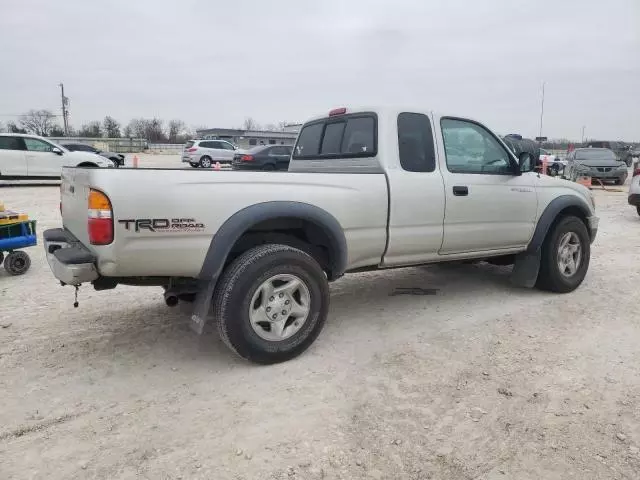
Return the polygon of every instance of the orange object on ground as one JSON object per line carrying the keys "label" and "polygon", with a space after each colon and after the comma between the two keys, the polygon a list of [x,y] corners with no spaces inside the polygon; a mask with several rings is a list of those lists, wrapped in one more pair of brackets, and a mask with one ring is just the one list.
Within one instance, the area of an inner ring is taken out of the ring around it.
{"label": "orange object on ground", "polygon": [[214,170],[221,170],[221,165],[219,161],[217,162],[216,162],[214,166]]}
{"label": "orange object on ground", "polygon": [[138,159],[137,155],[134,155],[133,160],[133,168],[138,168]]}
{"label": "orange object on ground", "polygon": [[592,182],[591,177],[583,176],[579,176],[576,182],[587,187],[591,187],[592,186]]}

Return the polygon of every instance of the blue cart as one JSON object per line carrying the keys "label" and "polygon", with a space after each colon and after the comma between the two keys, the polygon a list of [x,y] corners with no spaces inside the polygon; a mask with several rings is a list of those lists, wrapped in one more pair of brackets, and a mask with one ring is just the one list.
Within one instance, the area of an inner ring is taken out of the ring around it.
{"label": "blue cart", "polygon": [[[28,247],[37,245],[36,226],[36,220],[28,220],[9,224],[0,225],[0,264],[4,259],[4,269],[11,275],[22,275],[28,270],[31,264],[30,258],[26,252],[17,250]],[[8,252],[5,259],[4,252]]]}

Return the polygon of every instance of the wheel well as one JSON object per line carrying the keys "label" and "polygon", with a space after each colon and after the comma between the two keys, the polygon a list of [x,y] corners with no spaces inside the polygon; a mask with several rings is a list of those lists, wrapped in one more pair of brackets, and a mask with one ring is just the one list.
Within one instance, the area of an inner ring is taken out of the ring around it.
{"label": "wheel well", "polygon": [[97,168],[97,165],[93,163],[89,162],[85,162],[78,164],[77,167],[88,167]]}
{"label": "wheel well", "polygon": [[243,253],[252,248],[264,244],[284,244],[301,250],[313,257],[327,274],[332,279],[332,266],[335,259],[335,254],[332,250],[332,242],[330,237],[324,229],[311,221],[295,218],[286,217],[263,221],[253,226],[243,233],[234,244],[226,260],[225,266]]}
{"label": "wheel well", "polygon": [[[583,222],[589,233],[589,225],[587,220],[587,216],[584,211],[580,207],[574,206],[568,206],[559,212],[554,221],[552,227],[556,225],[562,218],[569,216],[574,216],[578,218]],[[549,232],[553,229],[550,227]]]}

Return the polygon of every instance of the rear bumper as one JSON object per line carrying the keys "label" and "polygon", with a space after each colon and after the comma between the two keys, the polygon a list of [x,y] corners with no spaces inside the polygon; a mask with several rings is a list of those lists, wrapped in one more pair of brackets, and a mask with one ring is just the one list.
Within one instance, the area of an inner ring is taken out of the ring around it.
{"label": "rear bumper", "polygon": [[636,206],[640,206],[640,193],[636,193],[632,194],[629,194],[628,199],[628,203],[631,205]]}
{"label": "rear bumper", "polygon": [[64,284],[75,285],[96,280],[100,276],[95,265],[96,259],[95,255],[90,251],[68,231],[60,228],[47,230],[43,233],[45,253],[51,270],[55,277]]}

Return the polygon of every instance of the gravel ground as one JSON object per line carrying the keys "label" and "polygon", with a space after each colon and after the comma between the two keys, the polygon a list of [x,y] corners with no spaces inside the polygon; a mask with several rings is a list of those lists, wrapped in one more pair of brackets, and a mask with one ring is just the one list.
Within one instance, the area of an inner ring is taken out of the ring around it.
{"label": "gravel ground", "polygon": [[[640,474],[640,271],[640,219],[626,203],[626,193],[596,192],[601,225],[586,283],[573,294],[560,296],[510,287],[507,268],[479,265],[422,267],[348,276],[332,285],[332,307],[326,328],[308,352],[289,363],[268,367],[253,366],[231,355],[214,333],[192,334],[186,316],[165,306],[159,288],[120,287],[103,293],[81,288],[79,308],[73,309],[73,290],[60,287],[51,275],[40,247],[29,250],[34,265],[25,276],[13,278],[0,269],[0,478],[9,479],[315,479],[637,479]],[[59,225],[59,192],[56,186],[20,186],[0,189],[0,197],[11,209],[22,210],[38,220],[40,230]],[[437,289],[436,295],[390,295],[399,287]],[[161,158],[143,157],[143,166],[177,165],[176,155]]]}

